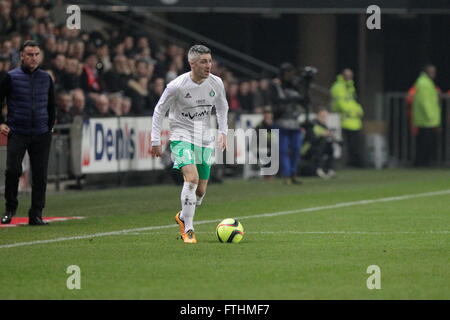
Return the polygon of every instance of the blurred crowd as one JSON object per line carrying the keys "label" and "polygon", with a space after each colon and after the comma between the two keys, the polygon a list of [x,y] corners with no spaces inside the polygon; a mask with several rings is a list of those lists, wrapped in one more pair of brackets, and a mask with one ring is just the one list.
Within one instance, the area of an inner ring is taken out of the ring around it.
{"label": "blurred crowd", "polygon": [[[151,115],[167,83],[174,79],[179,75],[190,70],[186,57],[186,49],[173,43],[158,43],[144,34],[132,34],[124,32],[118,27],[90,32],[79,30],[69,30],[65,23],[57,25],[51,15],[52,4],[50,0],[0,0],[0,79],[7,72],[20,64],[19,49],[24,40],[35,40],[41,45],[42,61],[41,68],[49,72],[55,83],[57,106],[57,124],[70,124],[77,115],[85,117],[96,116],[126,116]],[[269,79],[237,79],[230,70],[215,61],[212,72],[223,79],[227,94],[231,113],[262,113],[265,107],[270,105]],[[4,116],[7,108],[2,108]]]}

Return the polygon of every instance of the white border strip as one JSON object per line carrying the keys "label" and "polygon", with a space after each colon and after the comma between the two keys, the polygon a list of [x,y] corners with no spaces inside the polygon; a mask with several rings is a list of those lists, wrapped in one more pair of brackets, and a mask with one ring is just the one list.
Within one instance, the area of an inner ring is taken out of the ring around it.
{"label": "white border strip", "polygon": [[[406,195],[368,200],[364,200],[349,202],[338,203],[333,205],[322,206],[302,209],[260,214],[237,217],[235,218],[240,220],[259,218],[280,216],[285,215],[301,213],[314,212],[324,210],[361,205],[386,202],[398,201],[417,198],[437,196],[450,194],[450,189],[440,191]],[[125,233],[165,229],[179,226],[175,224],[169,225],[144,227],[142,228],[127,229],[116,231],[86,235],[67,237],[63,237],[52,239],[13,243],[12,244],[0,245],[0,249],[34,245],[60,242],[72,240],[77,240],[88,239],[107,236],[120,235]],[[204,220],[196,222],[195,225],[220,222],[223,219],[216,219],[212,220]]]}

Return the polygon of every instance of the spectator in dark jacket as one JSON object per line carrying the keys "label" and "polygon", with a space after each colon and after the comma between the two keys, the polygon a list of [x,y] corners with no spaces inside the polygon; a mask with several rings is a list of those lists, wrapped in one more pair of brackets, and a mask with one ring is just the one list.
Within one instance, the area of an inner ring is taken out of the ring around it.
{"label": "spectator in dark jacket", "polygon": [[114,93],[116,94],[111,94],[109,98],[109,107],[110,113],[114,116],[122,116],[122,103],[123,99],[121,95],[118,93]]}
{"label": "spectator in dark jacket", "polygon": [[242,110],[245,113],[253,113],[253,97],[250,91],[250,85],[249,81],[244,80],[246,81],[242,81],[239,85],[239,89],[238,98],[239,99]]}
{"label": "spectator in dark jacket", "polygon": [[104,89],[108,92],[117,92],[125,90],[128,86],[128,82],[131,78],[131,71],[128,65],[128,61],[126,55],[117,55],[114,59],[113,64],[113,68],[107,72],[103,74],[103,79]]}
{"label": "spectator in dark jacket", "polygon": [[132,101],[129,97],[125,96],[122,99],[122,116],[131,116],[135,115],[135,114],[132,109]]}
{"label": "spectator in dark jacket", "polygon": [[0,34],[6,34],[10,32],[14,29],[14,22],[12,18],[11,17],[11,4],[9,1],[1,0],[0,3]]}
{"label": "spectator in dark jacket", "polygon": [[53,73],[56,82],[60,82],[64,71],[64,67],[65,65],[66,59],[64,54],[58,53],[60,54],[56,54],[52,60],[51,67],[52,68],[50,68]]}
{"label": "spectator in dark jacket", "polygon": [[242,110],[240,101],[238,97],[239,87],[238,83],[233,82],[229,84],[227,92],[227,98],[229,105],[229,112],[233,112],[240,113]]}
{"label": "spectator in dark jacket", "polygon": [[72,123],[73,118],[71,113],[72,103],[72,98],[69,92],[65,91],[62,91],[57,94],[57,104],[56,123],[59,124],[68,124]]}
{"label": "spectator in dark jacket", "polygon": [[77,60],[73,58],[67,58],[63,71],[60,78],[60,84],[62,89],[67,90],[72,90],[76,88],[80,88],[82,68]]}
{"label": "spectator in dark jacket", "polygon": [[101,94],[96,97],[95,102],[95,108],[92,114],[92,116],[97,117],[105,117],[113,115],[110,113],[109,104],[109,99],[105,94]]}
{"label": "spectator in dark jacket", "polygon": [[72,107],[70,111],[73,119],[77,116],[80,116],[84,118],[87,117],[88,113],[88,109],[86,106],[86,98],[83,90],[78,88],[79,89],[75,89],[71,92],[73,104]]}
{"label": "spectator in dark jacket", "polygon": [[95,54],[90,54],[86,57],[81,78],[81,86],[85,91],[92,92],[101,92],[100,77],[98,72],[97,67],[98,60]]}
{"label": "spectator in dark jacket", "polygon": [[[252,94],[254,110],[252,110],[256,113],[262,113],[266,108],[270,107],[270,100],[269,83],[267,79],[265,79],[265,82],[254,79],[250,81],[250,91]],[[265,89],[264,91],[262,87],[265,85]]]}
{"label": "spectator in dark jacket", "polygon": [[149,98],[151,106],[152,114],[154,109],[154,108],[158,102],[164,90],[165,86],[165,82],[163,78],[156,78],[151,87]]}
{"label": "spectator in dark jacket", "polygon": [[[133,113],[137,115],[152,115],[154,106],[150,96],[148,81],[148,77],[141,77],[136,80],[130,80],[128,86],[126,93],[132,99]],[[156,98],[156,95],[153,97]]]}

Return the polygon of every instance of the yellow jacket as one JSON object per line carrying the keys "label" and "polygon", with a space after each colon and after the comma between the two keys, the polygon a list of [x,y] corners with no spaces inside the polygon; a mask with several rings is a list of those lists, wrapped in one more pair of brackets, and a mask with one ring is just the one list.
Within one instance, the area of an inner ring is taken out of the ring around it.
{"label": "yellow jacket", "polygon": [[363,110],[360,104],[355,100],[356,92],[353,80],[345,81],[342,75],[338,75],[336,82],[332,86],[330,90],[332,99],[331,107],[333,112],[339,112],[341,119],[341,125],[342,129],[351,130],[360,130],[362,127],[362,118],[364,114]]}

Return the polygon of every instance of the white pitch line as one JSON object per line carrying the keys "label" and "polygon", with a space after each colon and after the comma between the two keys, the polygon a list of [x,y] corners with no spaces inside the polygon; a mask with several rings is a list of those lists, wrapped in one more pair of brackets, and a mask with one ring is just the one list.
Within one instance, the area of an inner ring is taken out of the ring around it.
{"label": "white pitch line", "polygon": [[[450,234],[450,230],[437,230],[435,231],[373,231],[255,231],[245,232],[245,234],[297,234],[304,235],[313,234],[346,235],[359,235],[357,234],[366,235],[386,235],[409,234],[416,234],[414,235],[423,234]],[[144,235],[162,235],[174,234],[167,232],[128,232],[123,235],[135,235],[139,236]],[[199,231],[201,232],[196,232],[196,234],[215,234],[215,231]]]}
{"label": "white pitch line", "polygon": [[[259,218],[280,216],[292,214],[314,212],[324,210],[361,205],[365,205],[369,204],[404,200],[425,197],[444,195],[450,194],[450,189],[440,191],[406,195],[368,200],[364,200],[349,202],[338,203],[333,205],[315,207],[293,210],[259,214],[246,216],[236,217],[239,220]],[[116,231],[86,235],[63,237],[53,239],[14,243],[10,244],[0,245],[0,249],[33,245],[44,244],[74,240],[79,240],[100,237],[118,235],[131,232],[135,232],[157,230],[178,227],[175,223],[170,225],[156,226],[152,226],[140,228],[127,229]],[[212,220],[204,220],[196,222],[195,225],[220,222],[223,219],[216,219]]]}
{"label": "white pitch line", "polygon": [[280,232],[274,231],[247,232],[245,233],[258,234],[345,234],[343,235],[350,234],[373,235],[385,235],[408,234],[450,234],[450,230],[438,230],[434,231],[378,231],[278,231]]}

